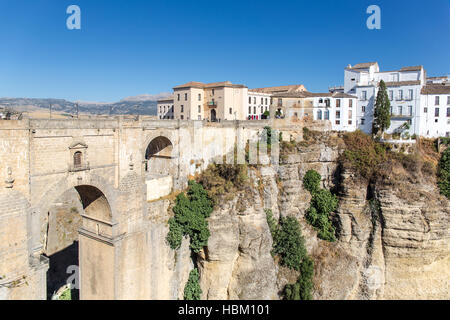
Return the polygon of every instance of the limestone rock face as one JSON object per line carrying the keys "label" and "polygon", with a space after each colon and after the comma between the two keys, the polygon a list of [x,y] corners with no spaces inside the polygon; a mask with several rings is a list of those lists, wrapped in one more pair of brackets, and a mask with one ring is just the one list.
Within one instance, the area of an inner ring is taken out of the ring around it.
{"label": "limestone rock face", "polygon": [[272,245],[272,238],[266,220],[266,216],[261,204],[260,196],[254,189],[250,194],[246,193],[241,195],[233,201],[224,204],[214,211],[209,219],[209,228],[211,233],[206,250],[199,256],[198,263],[200,275],[200,282],[203,293],[203,299],[277,299],[276,284],[276,276],[277,268],[271,255]]}

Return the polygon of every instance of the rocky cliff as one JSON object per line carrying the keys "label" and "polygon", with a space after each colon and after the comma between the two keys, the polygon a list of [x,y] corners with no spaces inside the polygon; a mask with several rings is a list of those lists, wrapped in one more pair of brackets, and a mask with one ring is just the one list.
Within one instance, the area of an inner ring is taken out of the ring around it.
{"label": "rocky cliff", "polygon": [[[307,248],[315,263],[314,288],[313,293],[314,299],[446,299],[450,298],[448,282],[450,278],[450,244],[449,201],[440,195],[434,180],[428,172],[421,172],[420,168],[406,169],[397,163],[385,168],[376,179],[366,179],[354,168],[342,162],[340,156],[345,148],[343,140],[336,136],[321,135],[312,143],[306,142],[289,146],[283,153],[281,165],[250,168],[250,186],[238,193],[234,199],[221,202],[209,219],[209,227],[211,234],[207,248],[199,255],[197,262],[204,299],[280,299],[285,284],[294,282],[298,274],[279,266],[271,255],[272,241],[263,209],[271,209],[275,217],[293,215],[300,221]],[[339,208],[332,218],[337,228],[338,240],[332,243],[318,239],[316,231],[307,223],[304,216],[310,200],[310,193],[303,189],[302,180],[305,173],[312,168],[321,174],[323,187],[333,190],[339,197]]]}

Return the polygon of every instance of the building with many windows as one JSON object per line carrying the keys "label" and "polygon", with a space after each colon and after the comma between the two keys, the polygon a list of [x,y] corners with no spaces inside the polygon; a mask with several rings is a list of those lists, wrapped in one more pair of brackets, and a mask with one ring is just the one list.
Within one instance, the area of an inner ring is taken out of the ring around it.
{"label": "building with many windows", "polygon": [[173,97],[169,97],[171,98],[161,99],[157,101],[157,111],[158,119],[174,119],[174,115],[173,111],[174,109]]}
{"label": "building with many windows", "polygon": [[444,107],[440,105],[434,117],[429,112],[431,101],[435,99],[445,100],[448,94],[448,77],[440,77],[426,78],[426,72],[422,66],[404,67],[398,70],[388,71],[380,71],[379,67],[377,62],[355,64],[354,66],[349,65],[344,71],[344,93],[357,96],[356,117],[357,128],[367,133],[372,133],[374,109],[379,84],[381,80],[385,82],[391,106],[391,125],[386,133],[413,134],[429,137],[435,137],[445,135],[450,131],[450,127],[446,118],[440,118],[444,112],[439,110]]}

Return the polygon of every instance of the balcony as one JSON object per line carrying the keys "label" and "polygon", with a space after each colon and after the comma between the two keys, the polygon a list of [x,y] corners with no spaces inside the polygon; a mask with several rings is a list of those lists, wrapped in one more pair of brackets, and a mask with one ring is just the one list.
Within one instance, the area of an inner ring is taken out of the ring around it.
{"label": "balcony", "polygon": [[216,108],[217,106],[217,102],[215,101],[209,101],[208,103],[207,101],[207,106],[211,108]]}

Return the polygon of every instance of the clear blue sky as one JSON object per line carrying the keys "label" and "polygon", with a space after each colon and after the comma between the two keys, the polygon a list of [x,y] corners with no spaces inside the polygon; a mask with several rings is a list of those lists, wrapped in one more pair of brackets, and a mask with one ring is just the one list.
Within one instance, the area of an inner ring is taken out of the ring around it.
{"label": "clear blue sky", "polygon": [[[326,91],[328,86],[342,84],[344,66],[361,62],[378,61],[382,69],[389,70],[409,65],[424,65],[429,75],[450,74],[450,0],[406,1],[402,0],[376,1],[326,1],[322,0],[296,1],[236,1],[194,0],[190,1],[38,0],[0,0],[0,97],[49,97],[91,101],[115,101],[124,97],[146,93],[153,94],[170,91],[172,86],[192,80],[207,82],[228,80],[245,84],[250,88],[256,87],[298,83],[304,84],[309,91]],[[375,3],[381,7],[382,30],[367,30],[366,25],[366,7]],[[80,5],[81,11],[82,29],[70,31],[66,27],[66,8],[72,4]]]}

